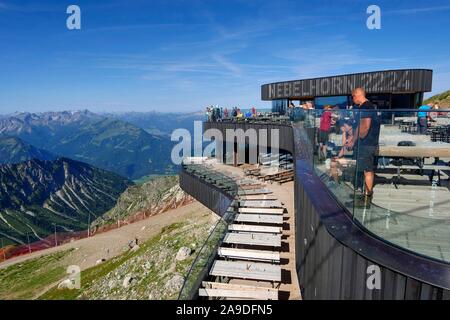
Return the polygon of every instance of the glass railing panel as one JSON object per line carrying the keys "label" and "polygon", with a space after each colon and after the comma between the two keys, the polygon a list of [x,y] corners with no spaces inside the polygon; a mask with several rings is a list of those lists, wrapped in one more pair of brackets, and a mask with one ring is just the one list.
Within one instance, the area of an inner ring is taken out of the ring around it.
{"label": "glass railing panel", "polygon": [[[381,238],[412,251],[440,260],[450,262],[450,121],[449,112],[443,111],[438,112],[433,110],[417,112],[405,111],[383,111],[367,114],[361,113],[361,118],[370,117],[374,119],[392,119],[387,123],[381,123],[378,143],[374,144],[370,139],[359,139],[356,151],[357,171],[362,171],[357,180],[362,189],[355,194],[354,202],[354,219],[358,221],[366,228]],[[366,168],[373,164],[374,176]]]}
{"label": "glass railing panel", "polygon": [[302,155],[305,159],[312,156],[313,170],[334,196],[350,213],[355,221],[374,234],[386,241],[419,254],[450,263],[450,110],[375,110],[369,111],[357,109],[343,110],[334,108],[325,110],[299,111],[295,110],[296,114],[291,114],[294,129],[300,131],[295,137],[309,136],[307,140],[302,139],[302,151],[310,149],[308,153]]}

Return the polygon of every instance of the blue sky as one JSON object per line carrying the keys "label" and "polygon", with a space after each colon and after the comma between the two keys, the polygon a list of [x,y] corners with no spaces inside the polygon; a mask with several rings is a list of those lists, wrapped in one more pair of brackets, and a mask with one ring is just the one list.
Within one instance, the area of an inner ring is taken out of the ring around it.
{"label": "blue sky", "polygon": [[[274,81],[385,69],[408,68],[430,68],[434,70],[433,94],[450,88],[450,61],[449,57],[450,5],[449,1],[349,1],[306,1],[212,0],[208,1],[182,0],[160,1],[124,0],[68,1],[54,0],[28,1],[0,0],[0,113],[23,111],[35,112],[52,110],[87,109],[94,111],[196,111],[209,104],[267,107],[269,103],[260,101],[260,84]],[[69,31],[66,27],[66,9],[71,3],[81,7],[82,29]],[[366,9],[371,3],[381,7],[381,30],[369,30],[366,26]]]}

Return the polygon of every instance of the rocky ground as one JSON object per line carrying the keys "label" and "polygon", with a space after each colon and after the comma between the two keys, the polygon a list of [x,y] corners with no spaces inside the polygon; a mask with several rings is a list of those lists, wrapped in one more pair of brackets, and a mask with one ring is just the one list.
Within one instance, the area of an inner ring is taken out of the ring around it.
{"label": "rocky ground", "polygon": [[[173,299],[177,297],[185,277],[196,255],[218,218],[218,217],[196,202],[174,210],[170,210],[162,214],[88,238],[42,252],[33,257],[21,257],[0,265],[0,298],[5,299],[13,298],[68,299]],[[12,276],[34,268],[36,264],[40,266],[35,279],[31,273],[19,296],[2,284],[13,281]],[[65,270],[69,265],[79,265],[82,270],[81,277],[81,290],[71,290],[64,288]],[[46,274],[46,270],[52,271],[51,277]]]}

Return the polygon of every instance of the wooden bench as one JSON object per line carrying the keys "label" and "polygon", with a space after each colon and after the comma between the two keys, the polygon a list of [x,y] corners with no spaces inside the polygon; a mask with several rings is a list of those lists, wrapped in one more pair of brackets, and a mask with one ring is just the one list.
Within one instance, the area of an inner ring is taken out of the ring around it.
{"label": "wooden bench", "polygon": [[232,224],[228,225],[228,231],[243,232],[253,232],[266,233],[279,234],[282,232],[282,228],[280,227],[266,226],[253,225],[243,224]]}
{"label": "wooden bench", "polygon": [[203,288],[199,289],[199,296],[208,297],[246,299],[269,300],[278,300],[278,289],[269,288],[246,285],[233,284],[225,283],[213,282],[209,282],[203,281],[202,284]]}
{"label": "wooden bench", "polygon": [[245,245],[258,246],[281,247],[281,235],[268,234],[262,233],[227,233],[224,238],[223,242],[228,244]]}
{"label": "wooden bench", "polygon": [[209,274],[212,276],[228,277],[233,278],[248,279],[264,281],[281,282],[281,268],[279,265],[275,265],[264,263],[249,262],[216,260],[213,264],[210,270]]}
{"label": "wooden bench", "polygon": [[269,224],[273,224],[282,225],[283,223],[283,216],[281,215],[268,215],[262,214],[264,215],[256,214],[237,214],[235,218],[236,223],[237,222],[245,222],[256,223]]}
{"label": "wooden bench", "polygon": [[218,250],[218,255],[221,257],[226,258],[257,261],[270,262],[280,262],[280,252],[261,250],[241,249],[233,248],[219,247]]}

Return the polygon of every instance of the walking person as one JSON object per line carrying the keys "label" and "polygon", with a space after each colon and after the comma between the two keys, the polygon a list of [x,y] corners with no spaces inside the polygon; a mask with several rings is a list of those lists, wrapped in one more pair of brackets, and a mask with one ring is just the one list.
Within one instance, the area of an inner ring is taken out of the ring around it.
{"label": "walking person", "polygon": [[364,192],[355,199],[355,207],[364,208],[370,208],[371,203],[373,196],[374,180],[375,176],[374,172],[376,165],[376,154],[379,145],[380,121],[374,105],[366,98],[366,94],[364,88],[355,88],[352,93],[353,101],[356,106],[355,111],[356,128],[353,133],[353,135],[347,142],[347,147],[354,148],[354,155],[356,158],[356,181],[355,188],[359,187],[358,179],[360,179],[360,173],[363,173],[364,181]]}

